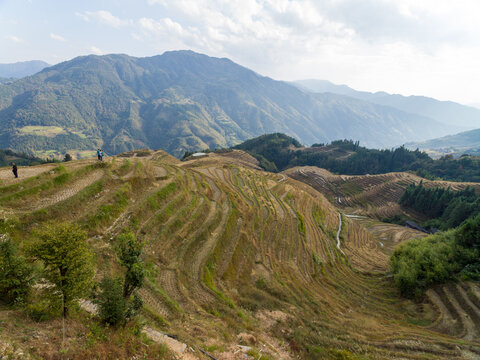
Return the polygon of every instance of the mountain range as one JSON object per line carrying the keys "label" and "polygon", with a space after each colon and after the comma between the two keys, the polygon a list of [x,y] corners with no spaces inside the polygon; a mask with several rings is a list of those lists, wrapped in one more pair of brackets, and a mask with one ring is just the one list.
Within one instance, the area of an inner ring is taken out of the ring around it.
{"label": "mountain range", "polygon": [[480,156],[480,129],[476,129],[468,131],[429,140],[421,142],[406,143],[405,146],[410,149],[418,149],[426,151],[434,157],[439,157],[443,155],[452,155],[456,157],[466,154]]}
{"label": "mountain range", "polygon": [[28,61],[20,62],[5,64],[0,64],[0,78],[21,78],[32,75],[51,65],[43,61],[37,60]]}
{"label": "mountain range", "polygon": [[450,101],[440,101],[432,98],[421,96],[405,96],[383,92],[372,92],[358,91],[345,85],[338,85],[325,80],[307,79],[309,80],[300,80],[293,83],[303,89],[319,93],[330,93],[343,95],[381,105],[392,107],[401,110],[405,112],[424,116],[455,127],[458,131],[480,128],[480,109],[470,106],[463,105]]}
{"label": "mountain range", "polygon": [[3,147],[38,155],[61,155],[68,151],[89,151],[102,146],[108,154],[112,154],[143,147],[166,150],[178,157],[186,151],[235,145],[246,139],[266,133],[283,132],[307,144],[326,142],[341,138],[358,140],[365,147],[388,148],[410,141],[419,141],[454,133],[459,127],[424,115],[404,111],[398,108],[337,94],[325,93],[320,94],[302,90],[291,84],[262,76],[225,58],[215,58],[189,51],[171,51],[158,56],[138,58],[125,55],[83,56],[46,68],[34,75],[0,86],[0,142]]}

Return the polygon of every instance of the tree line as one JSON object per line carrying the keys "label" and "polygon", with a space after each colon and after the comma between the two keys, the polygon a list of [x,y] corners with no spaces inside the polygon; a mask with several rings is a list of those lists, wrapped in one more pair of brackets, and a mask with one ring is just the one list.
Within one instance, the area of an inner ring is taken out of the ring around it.
{"label": "tree line", "polygon": [[427,179],[442,179],[456,181],[465,181],[480,182],[480,158],[465,156],[455,159],[451,156],[445,156],[437,160],[433,160],[425,153],[418,150],[409,150],[402,146],[394,149],[386,149],[382,150],[366,148],[351,140],[340,140],[334,141],[327,145],[317,144],[309,148],[303,147],[296,139],[280,133],[275,133],[261,136],[247,141],[234,147],[248,152],[257,159],[264,170],[268,171],[277,172],[296,166],[317,166],[339,174],[357,175],[407,171],[411,171]]}
{"label": "tree line", "polygon": [[426,188],[421,181],[418,185],[414,184],[410,184],[398,202],[402,205],[425,215],[431,219],[424,223],[424,227],[436,228],[441,230],[445,230],[459,226],[462,223],[467,219],[475,216],[480,213],[480,198],[472,187],[467,187],[460,191],[454,191],[449,188],[436,187],[432,188]]}

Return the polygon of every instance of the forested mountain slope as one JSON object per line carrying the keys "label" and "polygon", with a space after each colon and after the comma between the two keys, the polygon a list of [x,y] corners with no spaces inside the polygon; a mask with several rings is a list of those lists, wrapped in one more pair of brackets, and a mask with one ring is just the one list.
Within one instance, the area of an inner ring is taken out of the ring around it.
{"label": "forested mountain slope", "polygon": [[388,147],[448,134],[452,132],[452,128],[428,118],[403,112],[396,109],[336,95],[306,93],[287,83],[264,77],[227,59],[214,58],[188,51],[175,51],[148,58],[137,58],[124,55],[84,56],[52,66],[33,76],[0,86],[0,142],[2,146],[39,155],[62,154],[68,151],[86,151],[101,147],[111,154],[142,147],[166,150],[179,157],[185,152],[199,149],[231,146],[251,137],[273,132],[284,132],[308,144],[329,141],[340,138],[351,138],[371,147]]}

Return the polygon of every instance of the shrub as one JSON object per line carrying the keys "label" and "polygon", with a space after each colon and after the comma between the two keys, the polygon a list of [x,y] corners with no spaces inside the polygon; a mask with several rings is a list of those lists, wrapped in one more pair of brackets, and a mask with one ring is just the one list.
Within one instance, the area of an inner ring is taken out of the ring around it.
{"label": "shrub", "polygon": [[39,322],[46,321],[59,316],[58,307],[53,305],[53,303],[47,299],[41,299],[39,300],[27,305],[25,309],[28,316],[34,321]]}
{"label": "shrub", "polygon": [[104,277],[100,283],[100,292],[98,293],[94,302],[98,305],[99,316],[102,322],[115,326],[125,322],[127,309],[127,302],[123,295],[123,284],[119,278]]}
{"label": "shrub", "polygon": [[144,263],[141,257],[143,248],[143,244],[136,239],[135,235],[131,232],[125,232],[117,237],[118,245],[117,249],[120,262],[126,269],[123,291],[123,296],[128,299],[138,287],[139,289],[143,284],[146,272]]}
{"label": "shrub", "polygon": [[0,238],[0,296],[5,302],[10,304],[17,303],[23,303],[26,299],[30,291],[33,279],[33,269],[31,265],[27,263],[24,257],[20,255],[17,247],[7,235],[2,235]]}
{"label": "shrub", "polygon": [[415,239],[400,245],[395,251],[391,258],[391,266],[394,276],[394,280],[402,295],[410,297],[419,297],[427,287],[433,284],[443,282],[451,278],[461,267],[456,256],[454,234],[453,230],[440,234],[431,236],[421,239]]}

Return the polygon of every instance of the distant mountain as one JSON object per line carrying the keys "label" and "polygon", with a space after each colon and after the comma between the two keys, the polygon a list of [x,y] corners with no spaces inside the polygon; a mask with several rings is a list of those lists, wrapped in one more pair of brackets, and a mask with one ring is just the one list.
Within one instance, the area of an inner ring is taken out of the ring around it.
{"label": "distant mountain", "polygon": [[19,62],[8,64],[0,64],[0,78],[21,78],[35,74],[40,71],[51,65],[43,61],[37,60],[31,61]]}
{"label": "distant mountain", "polygon": [[364,145],[372,147],[391,147],[409,141],[418,141],[453,133],[452,127],[422,116],[406,113],[397,109],[339,95],[307,93],[290,84],[264,77],[227,59],[214,58],[189,51],[175,51],[148,58],[137,58],[124,55],[84,56],[49,67],[34,75],[0,87],[0,142],[5,147],[39,155],[58,154],[73,150],[91,150],[101,146],[110,154],[143,147],[165,150],[179,157],[186,151],[235,145],[246,139],[266,133],[284,132],[308,144],[343,138],[358,140]]}
{"label": "distant mountain", "polygon": [[3,84],[15,81],[17,79],[15,78],[6,78],[0,77],[0,84]]}
{"label": "distant mountain", "polygon": [[452,154],[456,157],[463,154],[476,155],[480,155],[480,129],[476,129],[470,131],[462,132],[457,134],[415,143],[408,143],[404,145],[408,148],[413,149],[418,148],[427,151],[434,156],[439,156],[448,154]]}
{"label": "distant mountain", "polygon": [[383,92],[372,93],[355,90],[345,85],[337,85],[325,80],[300,80],[293,83],[302,88],[312,92],[324,93],[328,92],[348,96],[378,104],[393,107],[406,112],[416,114],[434,119],[445,124],[453,126],[459,131],[470,129],[480,128],[480,109],[470,106],[463,105],[449,101],[440,101],[432,98],[421,96],[410,96],[394,95]]}

